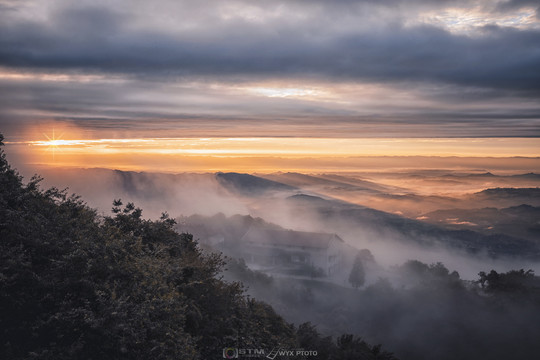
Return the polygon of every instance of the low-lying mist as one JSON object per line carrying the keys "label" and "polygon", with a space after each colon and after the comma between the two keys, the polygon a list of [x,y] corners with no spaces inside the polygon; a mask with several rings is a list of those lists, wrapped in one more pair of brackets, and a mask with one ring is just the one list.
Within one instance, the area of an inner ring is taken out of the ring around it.
{"label": "low-lying mist", "polygon": [[[40,169],[45,186],[68,187],[68,192],[79,194],[89,205],[109,214],[113,199],[122,199],[124,203],[133,202],[144,210],[144,216],[157,219],[164,211],[175,217],[195,214],[210,216],[220,213],[229,216],[237,214],[258,217],[287,229],[315,232],[335,233],[356,249],[367,248],[374,254],[381,266],[390,267],[414,259],[429,263],[441,262],[456,270],[466,279],[474,279],[479,271],[490,269],[505,271],[522,267],[540,271],[538,264],[540,238],[524,239],[502,234],[479,233],[466,227],[449,229],[413,219],[408,219],[391,212],[377,211],[366,206],[331,197],[333,193],[343,191],[368,193],[372,196],[389,196],[404,191],[404,188],[376,183],[374,175],[369,179],[343,174],[304,175],[295,173],[268,175],[263,178],[239,174],[164,174],[129,172],[100,169]],[[454,203],[481,204],[480,198],[491,203],[518,204],[525,202],[538,205],[537,189],[529,187],[538,183],[538,175],[532,174],[505,176],[479,174],[413,173],[400,174],[400,176],[421,181],[452,177],[465,184],[491,179],[487,186],[495,181],[527,186],[529,190],[521,188],[510,191],[502,189],[469,194],[467,199],[462,195],[453,199]],[[448,205],[445,198],[437,205],[444,210]],[[383,177],[396,179],[397,175],[386,173]],[[419,201],[417,207],[422,208],[423,202]]]}
{"label": "low-lying mist", "polygon": [[242,201],[222,187],[216,179],[215,174],[166,174],[122,171],[105,169],[70,169],[49,168],[40,170],[40,175],[44,178],[43,186],[54,186],[61,189],[67,188],[69,193],[74,193],[79,195],[91,206],[96,208],[105,213],[109,213],[112,206],[112,199],[122,199],[124,203],[131,202],[144,209],[144,217],[158,219],[162,212],[167,212],[174,216],[181,214],[193,214],[212,215],[219,212],[230,215],[237,214],[248,214],[248,209]]}
{"label": "low-lying mist", "polygon": [[[45,186],[67,187],[103,213],[110,212],[113,198],[133,203],[143,209],[143,217],[158,218],[165,211],[177,219],[179,232],[192,232],[204,251],[223,253],[227,258],[226,280],[243,282],[251,296],[268,302],[289,321],[299,324],[310,320],[322,334],[356,333],[372,343],[382,343],[402,359],[462,359],[524,357],[539,353],[540,321],[538,278],[530,270],[540,273],[540,240],[535,234],[537,223],[533,217],[522,216],[518,226],[529,230],[520,232],[500,220],[486,217],[483,230],[468,225],[449,227],[440,222],[417,219],[416,215],[459,208],[500,204],[500,208],[485,214],[496,214],[508,206],[523,205],[520,210],[532,215],[538,208],[537,174],[503,178],[506,188],[479,188],[470,193],[429,195],[429,201],[407,184],[407,188],[370,179],[334,174],[319,175],[283,174],[261,177],[244,174],[161,174],[126,172],[101,169],[53,169],[41,171]],[[331,272],[306,263],[300,250],[296,252],[295,235],[322,239],[331,237],[341,253]],[[278,246],[265,253],[249,254],[249,247],[259,240],[248,237],[255,228],[282,235]],[[360,199],[390,199],[387,212],[372,208]],[[359,281],[351,283],[351,275],[358,254],[363,254]],[[459,212],[460,221],[467,222],[467,212]],[[455,181],[479,183],[466,177]],[[283,255],[283,259],[275,259],[276,249]],[[493,231],[486,229],[494,223]]]}

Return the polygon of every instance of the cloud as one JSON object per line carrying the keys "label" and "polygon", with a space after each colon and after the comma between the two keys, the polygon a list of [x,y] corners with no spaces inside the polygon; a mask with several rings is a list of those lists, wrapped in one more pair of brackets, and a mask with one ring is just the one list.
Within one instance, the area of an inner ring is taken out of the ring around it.
{"label": "cloud", "polygon": [[[0,90],[4,95],[0,98],[1,120],[5,132],[6,125],[54,121],[73,124],[78,127],[101,132],[114,129],[120,132],[137,131],[140,137],[146,132],[159,136],[322,136],[420,136],[500,136],[533,136],[538,134],[538,115],[540,107],[535,99],[519,97],[498,92],[466,91],[456,86],[439,86],[383,85],[328,84],[326,89],[328,93],[308,99],[302,97],[278,97],[251,90],[250,84],[191,82],[175,83],[115,77],[101,77],[61,76],[59,81],[54,74],[38,77],[31,73],[26,80],[0,80]],[[301,84],[310,89],[309,84]]]}
{"label": "cloud", "polygon": [[[200,25],[189,31],[132,28],[128,16],[107,8],[84,7],[63,9],[55,13],[45,22],[20,22],[3,26],[0,32],[0,62],[2,66],[122,73],[151,76],[239,77],[260,79],[293,77],[308,78],[320,78],[330,81],[348,80],[382,82],[417,81],[431,81],[477,87],[504,88],[536,93],[540,88],[540,75],[539,30],[521,30],[491,26],[482,28],[482,35],[473,37],[459,36],[433,26],[419,25],[409,27],[402,24],[381,24],[372,31],[352,27],[344,29],[334,28],[314,30],[319,19],[324,26],[329,21],[316,12],[313,18],[301,21],[296,25],[290,23],[291,15],[287,14],[264,20],[262,24],[245,20],[222,20],[214,24]],[[357,21],[370,18],[365,15],[358,15]],[[302,3],[302,7],[310,9],[308,4]],[[281,30],[277,25],[286,25]]]}
{"label": "cloud", "polygon": [[536,9],[536,16],[539,20],[540,18],[540,6],[537,0],[509,0],[508,1],[504,1],[500,3],[499,2],[498,9],[501,11],[508,11],[510,10],[521,9],[525,7],[531,7]]}
{"label": "cloud", "polygon": [[[254,136],[270,129],[274,136],[282,130],[288,135],[300,131],[310,135],[322,132],[332,135],[353,133],[372,134],[404,133],[421,134],[454,136],[537,135],[540,116],[540,23],[519,16],[533,4],[528,2],[464,1],[393,0],[289,1],[193,1],[125,2],[126,1],[37,1],[0,1],[13,11],[0,12],[0,88],[2,92],[0,118],[1,125],[43,119],[66,121],[96,129],[119,127],[129,129],[154,127],[190,131],[196,126],[202,131],[241,130]],[[452,10],[452,17],[433,20],[433,16]],[[453,22],[456,18],[468,20],[456,31]],[[511,16],[499,22],[503,7]]]}

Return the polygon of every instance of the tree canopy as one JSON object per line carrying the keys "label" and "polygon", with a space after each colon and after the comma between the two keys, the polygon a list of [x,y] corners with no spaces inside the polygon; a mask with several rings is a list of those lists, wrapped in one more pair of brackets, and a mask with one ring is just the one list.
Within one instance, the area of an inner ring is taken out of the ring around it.
{"label": "tree canopy", "polygon": [[356,255],[348,280],[351,285],[355,288],[358,288],[362,286],[365,282],[365,271],[361,253],[360,253]]}

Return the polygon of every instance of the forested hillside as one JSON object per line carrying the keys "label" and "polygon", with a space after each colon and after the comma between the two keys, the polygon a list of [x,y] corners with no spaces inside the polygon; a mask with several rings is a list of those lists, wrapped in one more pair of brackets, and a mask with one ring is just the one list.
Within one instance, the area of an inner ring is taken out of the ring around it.
{"label": "forested hillside", "polygon": [[173,229],[174,222],[165,215],[158,221],[145,220],[140,209],[129,203],[124,206],[121,201],[114,201],[112,217],[100,216],[79,198],[54,188],[46,190],[39,189],[39,177],[34,177],[26,185],[14,169],[7,163],[4,152],[0,151],[0,359],[220,359],[224,348],[247,349],[265,349],[267,354],[273,347],[318,351],[317,359],[394,359],[392,355],[351,335],[340,336],[336,342],[320,336],[312,325],[304,324],[297,328],[287,323],[266,304],[245,296],[241,283],[227,283],[218,276],[224,264],[222,256],[202,253],[190,234],[178,234]]}
{"label": "forested hillside", "polygon": [[[317,324],[320,331],[326,334],[339,334],[345,332],[362,334],[367,341],[373,343],[381,342],[401,359],[408,360],[501,359],[534,359],[540,350],[540,278],[531,271],[514,270],[504,273],[495,271],[481,272],[477,281],[463,281],[457,272],[448,270],[443,264],[439,263],[429,265],[416,260],[411,260],[387,273],[388,277],[358,288],[341,286],[334,283],[305,278],[301,279],[268,276],[263,273],[249,269],[243,260],[229,261],[227,278],[241,281],[248,286],[250,294],[271,304],[284,318],[297,324],[309,321]],[[366,267],[367,274],[372,270]]]}

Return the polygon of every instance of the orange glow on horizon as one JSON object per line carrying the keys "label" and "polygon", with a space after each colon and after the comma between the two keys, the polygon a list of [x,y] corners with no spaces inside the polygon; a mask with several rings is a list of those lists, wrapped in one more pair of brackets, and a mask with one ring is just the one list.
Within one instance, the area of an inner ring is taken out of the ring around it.
{"label": "orange glow on horizon", "polygon": [[53,128],[52,135],[50,138],[47,134],[43,134],[47,139],[48,140],[43,142],[47,145],[47,150],[52,151],[53,157],[53,162],[55,159],[56,150],[60,148],[59,147],[61,144],[62,146],[64,141],[61,139],[63,135],[62,133],[60,136],[56,137],[55,132]]}
{"label": "orange glow on horizon", "polygon": [[270,172],[283,170],[308,169],[315,171],[341,167],[351,167],[362,157],[431,157],[504,158],[517,157],[540,158],[540,138],[285,138],[231,138],[128,138],[106,139],[73,139],[57,137],[53,134],[52,138],[47,136],[47,140],[35,140],[7,143],[13,145],[18,145],[26,155],[28,162],[45,166],[80,167],[100,167],[126,170],[175,172],[180,171],[263,171]]}
{"label": "orange glow on horizon", "polygon": [[197,154],[220,156],[271,155],[296,157],[301,156],[467,156],[482,156],[505,157],[517,156],[534,157],[540,156],[540,139],[534,138],[373,138],[226,138],[144,138],[122,139],[62,139],[63,134],[56,138],[53,131],[52,139],[46,135],[48,140],[26,141],[25,143],[39,151],[41,147],[54,147],[71,153],[100,152],[112,153],[178,154],[182,155]]}

